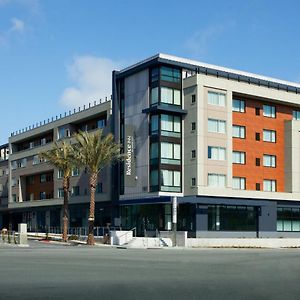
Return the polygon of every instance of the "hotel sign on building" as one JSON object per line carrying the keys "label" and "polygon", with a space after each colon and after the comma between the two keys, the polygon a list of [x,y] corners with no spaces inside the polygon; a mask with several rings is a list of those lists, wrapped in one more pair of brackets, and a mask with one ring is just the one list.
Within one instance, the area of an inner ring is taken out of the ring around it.
{"label": "hotel sign on building", "polygon": [[125,186],[133,187],[136,186],[136,177],[135,156],[135,152],[134,154],[135,147],[134,130],[134,126],[132,125],[126,125],[125,128],[125,151],[124,151],[126,156],[125,161]]}

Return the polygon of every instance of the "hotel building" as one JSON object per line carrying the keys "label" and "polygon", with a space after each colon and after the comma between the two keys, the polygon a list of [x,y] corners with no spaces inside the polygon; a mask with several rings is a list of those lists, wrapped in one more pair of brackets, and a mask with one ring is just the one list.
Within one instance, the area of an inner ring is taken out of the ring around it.
{"label": "hotel building", "polygon": [[[66,116],[29,130],[11,136],[8,144],[1,148],[6,153],[9,148],[9,158],[0,162],[0,194],[3,225],[10,220],[31,222],[40,226],[60,226],[61,207],[62,201],[60,197],[61,181],[58,170],[53,169],[47,162],[38,161],[38,153],[51,147],[52,141],[70,136],[80,129],[88,130],[104,126],[107,133],[111,131],[127,156],[125,162],[107,169],[105,174],[99,177],[99,189],[96,222],[101,225],[106,221],[129,229],[136,226],[138,234],[154,234],[158,230],[171,230],[171,202],[173,195],[178,197],[178,230],[185,230],[192,237],[273,237],[300,236],[300,84],[294,83],[163,54],[158,54],[122,70],[112,72],[112,100]],[[88,195],[87,174],[82,170],[76,170],[72,183],[72,193],[70,209],[70,226],[85,226],[89,199]]]}

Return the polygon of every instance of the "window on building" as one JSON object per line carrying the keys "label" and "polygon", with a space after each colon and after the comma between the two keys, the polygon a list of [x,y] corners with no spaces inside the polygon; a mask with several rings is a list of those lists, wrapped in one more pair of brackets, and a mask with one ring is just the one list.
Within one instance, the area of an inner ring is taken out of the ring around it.
{"label": "window on building", "polygon": [[226,121],[222,120],[212,119],[208,119],[208,132],[215,133],[225,133],[226,131]]}
{"label": "window on building", "polygon": [[98,193],[99,194],[103,192],[103,187],[102,182],[98,182],[96,188],[96,193]]}
{"label": "window on building", "polygon": [[267,105],[263,105],[263,116],[271,118],[276,118],[276,108],[275,106]]}
{"label": "window on building", "polygon": [[161,170],[161,190],[163,191],[167,191],[180,192],[181,190],[181,172],[179,171],[165,170]]}
{"label": "window on building", "polygon": [[13,170],[17,169],[17,161],[12,161],[11,164],[12,171]]}
{"label": "window on building", "polygon": [[263,159],[263,165],[266,167],[271,167],[275,168],[276,166],[276,157],[277,156],[273,155],[264,154]]}
{"label": "window on building", "polygon": [[161,103],[169,104],[174,105],[181,105],[181,91],[179,90],[166,87],[161,87]]}
{"label": "window on building", "polygon": [[208,146],[208,159],[215,160],[226,160],[226,148],[222,147]]}
{"label": "window on building", "polygon": [[151,105],[154,105],[158,103],[159,97],[159,88],[157,87],[153,88],[151,90]]}
{"label": "window on building", "polygon": [[58,191],[58,198],[63,198],[64,196],[64,192],[63,188],[59,188]]}
{"label": "window on building", "polygon": [[65,127],[66,126],[62,126],[58,128],[58,139],[60,139],[64,138],[69,137],[71,136],[70,129]]}
{"label": "window on building", "polygon": [[236,112],[245,112],[245,102],[244,100],[234,99],[232,101],[232,110]]}
{"label": "window on building", "polygon": [[269,192],[276,192],[276,180],[265,179],[263,182],[263,190]]}
{"label": "window on building", "polygon": [[97,128],[99,129],[103,129],[106,125],[106,119],[99,119],[97,122]]}
{"label": "window on building", "polygon": [[162,114],[161,117],[161,133],[163,136],[180,137],[181,135],[181,119],[179,116],[175,116]]}
{"label": "window on building", "polygon": [[276,131],[272,130],[268,130],[264,129],[263,132],[263,141],[268,142],[270,142],[275,143],[276,141]]}
{"label": "window on building", "polygon": [[256,166],[260,166],[260,158],[256,158],[255,161]]}
{"label": "window on building", "polygon": [[157,164],[158,162],[159,153],[158,152],[158,143],[151,143],[150,148],[150,163],[153,164]]}
{"label": "window on building", "polygon": [[255,113],[258,117],[260,114],[260,108],[259,107],[255,107]]}
{"label": "window on building", "polygon": [[192,104],[196,102],[196,96],[194,93],[191,98],[191,102]]}
{"label": "window on building", "polygon": [[79,196],[80,195],[80,191],[79,186],[73,186],[71,192],[71,196],[75,197],[73,196]]}
{"label": "window on building", "polygon": [[150,191],[158,191],[159,182],[158,181],[158,170],[151,170],[150,175]]}
{"label": "window on building", "polygon": [[17,179],[16,178],[12,178],[11,182],[11,186],[14,187],[17,185]]}
{"label": "window on building", "polygon": [[284,231],[299,232],[300,230],[300,209],[297,207],[278,207],[277,210],[277,231]]}
{"label": "window on building", "polygon": [[246,186],[246,179],[242,177],[233,177],[232,182],[232,188],[235,189],[241,190],[245,190]]}
{"label": "window on building", "polygon": [[24,158],[20,160],[17,162],[17,167],[20,168],[25,168],[27,165],[27,158]]}
{"label": "window on building", "polygon": [[260,183],[256,183],[256,191],[260,191]]}
{"label": "window on building", "polygon": [[161,163],[164,164],[173,164],[180,165],[181,155],[181,146],[182,145],[168,142],[161,142]]}
{"label": "window on building", "polygon": [[41,191],[40,194],[40,200],[42,200],[46,199],[46,192],[45,191]]}
{"label": "window on building", "polygon": [[293,111],[293,120],[300,120],[300,111]]}
{"label": "window on building", "polygon": [[191,179],[191,186],[194,186],[192,187],[196,186],[196,178],[194,177],[192,178]]}
{"label": "window on building", "polygon": [[12,194],[12,200],[13,202],[17,202],[17,195],[16,194]]}
{"label": "window on building", "polygon": [[191,153],[191,157],[192,159],[196,158],[196,150],[192,150]]}
{"label": "window on building", "polygon": [[260,133],[256,132],[255,135],[255,139],[256,141],[260,141]]}
{"label": "window on building", "polygon": [[80,171],[79,168],[73,168],[72,171],[72,176],[79,176]]}
{"label": "window on building", "polygon": [[151,71],[151,81],[152,83],[158,81],[159,77],[159,69],[157,68],[153,68]]}
{"label": "window on building", "polygon": [[60,179],[64,177],[64,171],[60,169],[58,170],[58,174],[57,178]]}
{"label": "window on building", "polygon": [[181,82],[181,71],[178,69],[168,67],[164,66],[162,66],[160,70],[161,74],[160,75],[161,80],[164,81],[179,83]]}
{"label": "window on building", "polygon": [[194,131],[196,130],[196,122],[192,122],[191,125],[191,130]]}
{"label": "window on building", "polygon": [[208,94],[208,104],[220,106],[225,106],[226,102],[226,95],[223,93],[221,93],[209,91]]}
{"label": "window on building", "polygon": [[245,137],[245,126],[235,125],[233,125],[232,130],[232,136],[235,138],[240,138],[244,139]]}
{"label": "window on building", "polygon": [[34,184],[35,180],[35,176],[33,175],[26,177],[27,184],[30,185]]}
{"label": "window on building", "polygon": [[158,115],[152,115],[151,118],[150,128],[151,134],[152,135],[158,134],[158,129],[159,131],[158,124],[159,124],[158,121],[159,120]]}
{"label": "window on building", "polygon": [[238,164],[245,164],[245,159],[246,155],[245,152],[235,151],[233,151],[232,160],[233,163]]}
{"label": "window on building", "polygon": [[224,188],[226,184],[226,175],[222,174],[217,174],[209,173],[208,176],[208,186],[213,187]]}

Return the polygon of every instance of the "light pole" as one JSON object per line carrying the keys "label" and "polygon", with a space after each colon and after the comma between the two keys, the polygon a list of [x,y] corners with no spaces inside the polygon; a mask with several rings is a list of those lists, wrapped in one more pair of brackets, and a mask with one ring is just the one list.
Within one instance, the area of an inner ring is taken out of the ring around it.
{"label": "light pole", "polygon": [[177,228],[177,198],[175,195],[172,199],[172,217],[173,233],[173,246],[175,247],[177,243],[176,244]]}

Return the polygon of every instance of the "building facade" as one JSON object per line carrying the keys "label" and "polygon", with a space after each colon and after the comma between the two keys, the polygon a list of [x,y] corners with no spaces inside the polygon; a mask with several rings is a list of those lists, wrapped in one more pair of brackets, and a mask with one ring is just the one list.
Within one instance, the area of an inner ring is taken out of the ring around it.
{"label": "building facade", "polygon": [[[6,154],[0,162],[0,191],[2,223],[25,221],[31,226],[50,227],[60,226],[62,198],[60,173],[47,163],[38,159],[39,152],[50,148],[53,142],[65,138],[69,138],[78,130],[92,130],[98,127],[105,127],[105,132],[112,132],[126,157],[125,161],[107,169],[99,178],[99,194],[97,194],[96,223],[102,225],[108,222],[129,229],[136,227],[139,235],[154,235],[159,230],[171,230],[171,202],[173,195],[178,197],[178,230],[186,230],[191,237],[271,237],[300,236],[300,84],[290,82],[225,68],[163,54],[158,54],[125,69],[112,72],[112,100],[68,115],[11,136],[8,144],[1,148]],[[70,226],[75,227],[85,226],[89,201],[87,175],[84,170],[74,170],[71,185]]]}
{"label": "building facade", "polygon": [[178,229],[188,231],[190,236],[204,237],[231,236],[253,237],[272,236],[297,236],[300,232],[300,208],[299,147],[300,85],[244,72],[233,70],[167,55],[160,54],[113,74],[113,113],[115,136],[123,144],[125,154],[130,150],[130,161],[120,166],[119,201],[122,224],[128,228],[137,226],[139,232],[171,229],[171,197],[176,195],[178,199]]}

